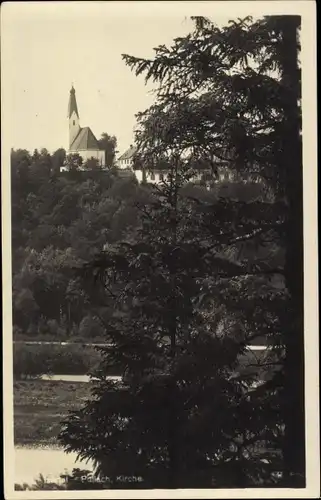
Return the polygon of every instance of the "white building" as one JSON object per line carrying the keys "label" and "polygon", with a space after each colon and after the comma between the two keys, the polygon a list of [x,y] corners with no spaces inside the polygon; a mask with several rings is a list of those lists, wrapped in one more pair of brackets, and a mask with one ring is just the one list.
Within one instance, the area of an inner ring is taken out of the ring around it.
{"label": "white building", "polygon": [[122,170],[131,170],[135,175],[139,183],[144,180],[149,183],[158,184],[167,179],[167,173],[163,171],[158,171],[156,170],[152,172],[143,172],[142,170],[133,168],[134,156],[137,151],[137,147],[130,145],[129,149],[118,158],[117,163],[118,168]]}
{"label": "white building", "polygon": [[[118,168],[125,170],[131,170],[134,174],[139,182],[143,182],[143,181],[154,184],[159,184],[164,181],[166,181],[168,177],[168,173],[163,170],[156,170],[148,172],[143,172],[142,170],[133,168],[134,160],[134,156],[138,149],[132,145],[119,157],[117,163]],[[233,174],[226,166],[221,166],[223,167],[218,167],[218,178],[214,179],[214,176],[209,173],[211,172],[200,172],[193,178],[193,182],[200,182],[205,179],[217,182],[231,181],[235,180]]]}
{"label": "white building", "polygon": [[[79,154],[82,158],[84,164],[87,160],[96,159],[101,167],[104,167],[105,161],[105,151],[101,150],[98,142],[90,127],[81,127],[80,124],[78,109],[74,87],[72,86],[70,92],[68,109],[69,131],[69,148],[66,155],[73,154]],[[61,171],[67,171],[67,166],[61,167]]]}
{"label": "white building", "polygon": [[118,159],[117,162],[117,166],[121,169],[132,169],[133,165],[133,159],[137,149],[134,145],[130,145],[129,149],[124,152]]}

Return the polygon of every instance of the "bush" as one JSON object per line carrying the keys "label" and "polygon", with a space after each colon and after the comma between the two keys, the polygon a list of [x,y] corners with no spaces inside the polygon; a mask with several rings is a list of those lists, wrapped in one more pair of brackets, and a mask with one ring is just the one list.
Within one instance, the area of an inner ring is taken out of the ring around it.
{"label": "bush", "polygon": [[[84,469],[74,468],[70,474],[61,474],[59,483],[49,482],[41,473],[33,485],[23,484],[15,484],[15,491],[24,491],[28,490],[32,491],[47,490],[104,490],[113,488],[109,478],[102,480],[98,479],[91,471]],[[139,477],[121,477],[117,482],[117,489],[132,489],[139,488],[141,480]]]}
{"label": "bush", "polygon": [[61,341],[84,342],[82,343],[91,342],[95,343],[102,342],[102,343],[106,342],[106,338],[105,331],[100,322],[99,319],[93,316],[87,315],[82,320],[79,325],[75,323],[72,325],[67,325],[65,321],[61,321],[59,322],[53,319],[48,319],[40,317],[37,323],[30,323],[28,328],[24,330],[15,324],[13,327],[13,338],[16,342],[18,340],[25,341],[56,341],[63,342]]}
{"label": "bush", "polygon": [[[95,369],[99,363],[101,356],[99,352],[94,347],[77,344],[61,345],[39,344],[30,345],[22,343],[14,343],[13,356],[13,371],[15,379],[37,378],[43,375],[63,374],[64,375],[83,375]],[[109,375],[117,375],[116,370],[110,369]]]}
{"label": "bush", "polygon": [[63,321],[59,323],[57,320],[52,319],[48,319],[40,315],[37,322],[31,322],[26,330],[13,330],[14,339],[21,338],[28,338],[28,341],[34,337],[36,341],[40,338],[45,338],[47,341],[47,338],[51,337],[55,340],[60,340],[64,338],[68,337],[68,333],[66,325]]}
{"label": "bush", "polygon": [[85,374],[90,370],[92,365],[96,363],[97,357],[96,352],[93,348],[85,347],[81,345],[63,346],[49,346],[52,350],[49,363],[50,363],[51,372],[56,374],[77,375],[81,375]]}
{"label": "bush", "polygon": [[90,471],[77,469],[73,469],[72,473],[68,475],[61,474],[60,478],[65,482],[54,482],[48,481],[41,473],[38,479],[36,479],[34,484],[30,485],[25,483],[21,484],[15,484],[15,490],[19,491],[60,490],[88,490],[107,489],[111,486],[107,483],[96,480]]}
{"label": "bush", "polygon": [[87,470],[83,470],[78,468],[74,468],[71,474],[62,475],[60,476],[65,482],[65,489],[70,490],[92,490],[109,489],[110,485],[108,481],[103,482],[98,480],[91,471]]}
{"label": "bush", "polygon": [[96,338],[103,337],[104,335],[104,330],[99,320],[96,318],[88,315],[83,318],[79,326],[79,330],[78,333],[81,338],[91,339]]}
{"label": "bush", "polygon": [[65,484],[60,484],[48,481],[42,474],[39,474],[39,475],[38,479],[36,479],[34,484],[30,485],[26,483],[21,484],[15,483],[14,487],[15,491],[27,491],[48,490],[63,490],[67,489]]}
{"label": "bush", "polygon": [[24,344],[14,344],[13,355],[13,373],[14,377],[18,379],[33,378],[37,378],[50,373],[50,367],[47,361],[48,361],[41,350],[42,349],[36,349],[32,346]]}
{"label": "bush", "polygon": [[66,335],[66,328],[64,325],[60,325],[57,320],[52,319],[48,319],[50,320],[47,320],[47,327],[48,329],[46,333],[48,332],[48,334],[53,336],[57,338],[58,337],[60,338]]}

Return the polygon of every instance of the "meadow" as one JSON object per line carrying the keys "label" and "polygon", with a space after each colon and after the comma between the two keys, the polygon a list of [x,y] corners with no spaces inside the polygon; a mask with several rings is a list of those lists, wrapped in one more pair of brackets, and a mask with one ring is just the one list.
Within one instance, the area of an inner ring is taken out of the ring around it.
{"label": "meadow", "polygon": [[16,446],[28,446],[37,447],[48,446],[53,447],[58,445],[57,439],[60,429],[60,422],[67,416],[69,411],[79,408],[84,402],[90,398],[90,394],[91,384],[78,382],[73,383],[61,381],[48,381],[31,379],[26,381],[14,381],[14,437]]}

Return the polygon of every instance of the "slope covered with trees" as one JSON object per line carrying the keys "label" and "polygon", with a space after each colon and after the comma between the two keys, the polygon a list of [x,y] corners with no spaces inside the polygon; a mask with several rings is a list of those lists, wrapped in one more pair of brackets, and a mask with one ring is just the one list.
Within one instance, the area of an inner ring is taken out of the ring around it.
{"label": "slope covered with trees", "polygon": [[[125,235],[127,231],[133,231],[136,223],[135,200],[139,195],[140,188],[134,178],[120,178],[114,166],[104,172],[96,169],[94,165],[89,165],[87,172],[80,172],[76,166],[77,158],[67,158],[67,164],[74,166],[68,172],[60,173],[60,167],[66,159],[65,151],[60,149],[51,155],[44,149],[31,154],[24,150],[12,150],[11,155],[12,193],[12,255],[13,277],[13,309],[14,331],[16,338],[18,333],[23,338],[42,335],[56,339],[77,335],[90,338],[99,336],[101,326],[86,307],[86,298],[73,269],[89,260],[108,243],[117,241]],[[113,139],[113,149],[117,143]]]}

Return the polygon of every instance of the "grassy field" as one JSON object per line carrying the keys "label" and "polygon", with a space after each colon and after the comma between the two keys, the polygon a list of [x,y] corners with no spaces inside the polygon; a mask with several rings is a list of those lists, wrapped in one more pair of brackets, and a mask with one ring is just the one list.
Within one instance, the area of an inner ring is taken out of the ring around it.
{"label": "grassy field", "polygon": [[57,445],[57,437],[60,430],[60,422],[67,415],[69,410],[78,409],[90,396],[90,383],[77,383],[33,380],[35,381],[18,381],[14,383],[14,415],[15,445],[52,446]]}
{"label": "grassy field", "polygon": [[[37,379],[22,380],[17,376],[14,385],[14,417],[15,445],[52,446],[57,445],[57,439],[60,429],[60,423],[68,414],[69,410],[78,409],[90,396],[91,383],[83,382],[48,381]],[[39,369],[39,357],[48,367],[51,358],[52,373],[64,374],[73,373],[85,374],[90,365],[97,363],[97,352],[89,348],[63,346],[28,346],[18,345],[15,352],[18,368],[24,366],[23,372],[28,373],[34,364]],[[240,364],[246,372],[261,373],[261,378],[266,379],[266,372],[258,367],[266,358],[269,353],[262,351],[251,353],[247,353],[240,358]],[[31,371],[30,375],[34,375]]]}

